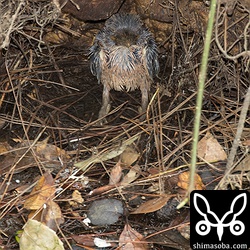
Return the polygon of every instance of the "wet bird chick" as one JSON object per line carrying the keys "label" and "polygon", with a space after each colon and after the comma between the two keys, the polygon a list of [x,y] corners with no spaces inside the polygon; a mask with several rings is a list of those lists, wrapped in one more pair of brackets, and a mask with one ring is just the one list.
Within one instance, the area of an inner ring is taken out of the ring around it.
{"label": "wet bird chick", "polygon": [[110,108],[110,98],[109,93],[111,89],[120,90],[132,91],[138,88],[141,90],[142,98],[141,114],[145,113],[147,108],[150,88],[153,78],[158,72],[159,68],[157,47],[154,39],[151,33],[143,25],[140,19],[137,15],[129,14],[116,14],[106,21],[105,26],[96,36],[93,46],[90,49],[90,65],[92,74],[96,76],[98,80],[98,82],[103,84],[102,106],[99,112],[99,118],[105,117],[108,113]]}

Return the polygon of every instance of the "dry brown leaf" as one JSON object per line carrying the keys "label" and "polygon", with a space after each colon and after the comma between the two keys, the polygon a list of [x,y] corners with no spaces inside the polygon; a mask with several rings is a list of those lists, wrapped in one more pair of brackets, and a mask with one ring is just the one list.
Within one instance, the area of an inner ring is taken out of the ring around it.
{"label": "dry brown leaf", "polygon": [[79,203],[83,203],[84,199],[83,199],[81,194],[78,190],[74,190],[72,194],[72,199],[77,202]]}
{"label": "dry brown leaf", "polygon": [[100,154],[94,155],[88,159],[81,162],[75,163],[74,166],[79,168],[83,171],[86,171],[91,164],[105,161],[111,159],[112,159],[118,156],[125,150],[127,146],[131,144],[137,139],[138,139],[138,135],[136,135],[122,142],[121,145],[120,145],[116,147],[112,147],[112,148],[102,152]]}
{"label": "dry brown leaf", "polygon": [[97,195],[110,190],[118,186],[119,185],[104,185],[106,186],[102,186],[95,189],[90,192],[89,195]]}
{"label": "dry brown leaf", "polygon": [[[187,190],[189,185],[189,171],[188,171],[181,173],[178,177],[178,181],[177,185],[181,188]],[[202,181],[201,177],[197,174],[195,174],[195,190],[201,190],[205,189],[205,186]]]}
{"label": "dry brown leaf", "polygon": [[42,214],[41,222],[47,226],[51,229],[55,231],[58,229],[59,225],[63,223],[64,221],[64,219],[60,208],[59,205],[52,200],[51,200],[47,202],[46,207],[43,211]]}
{"label": "dry brown leaf", "polygon": [[161,196],[161,197],[149,200],[139,206],[135,211],[131,212],[131,214],[140,214],[145,213],[143,214],[154,212],[162,208],[168,201],[174,195],[164,195],[166,196]]}
{"label": "dry brown leaf", "polygon": [[64,162],[68,159],[70,158],[70,157],[65,150],[59,148],[54,145],[48,144],[47,139],[45,140],[37,143],[35,148],[36,150],[35,151],[37,156],[40,160],[41,161],[45,162],[45,166],[51,168],[58,167],[58,165],[61,165],[60,162]]}
{"label": "dry brown leaf", "polygon": [[41,221],[41,220],[43,209],[39,210],[31,210],[28,216],[28,219],[37,220],[37,221]]}
{"label": "dry brown leaf", "polygon": [[1,165],[0,174],[8,173],[14,164],[16,169],[14,169],[15,173],[20,172],[30,167],[33,167],[37,165],[34,157],[39,159],[40,163],[41,161],[46,168],[57,168],[61,167],[62,163],[65,163],[70,157],[65,150],[63,150],[53,145],[47,143],[47,139],[37,143],[33,145],[33,151],[27,149],[35,142],[33,141],[24,141],[15,146],[10,153],[7,153]]}
{"label": "dry brown leaf", "polygon": [[69,204],[74,207],[78,207],[79,205],[77,204],[82,203],[83,203],[84,199],[83,199],[81,194],[78,190],[74,190],[72,194],[72,200],[69,200]]}
{"label": "dry brown leaf", "polygon": [[75,243],[81,244],[85,246],[95,247],[94,240],[94,236],[89,234],[85,234],[81,235],[71,235],[71,238],[75,241],[77,242]]}
{"label": "dry brown leaf", "polygon": [[148,248],[148,244],[144,241],[143,240],[144,237],[130,226],[129,224],[126,224],[119,238],[119,246],[124,250],[147,250]]}
{"label": "dry brown leaf", "polygon": [[110,175],[109,181],[109,185],[114,185],[118,183],[119,183],[120,180],[122,176],[122,170],[120,162],[121,163],[119,160],[116,165],[112,168]]}
{"label": "dry brown leaf", "polygon": [[139,175],[140,171],[140,167],[137,163],[135,166],[131,167],[129,171],[124,177],[120,183],[120,185],[125,186],[131,183],[138,178],[140,174]]}
{"label": "dry brown leaf", "polygon": [[18,194],[22,194],[29,193],[31,189],[30,184],[23,184],[25,185],[17,186],[15,189],[15,190]]}
{"label": "dry brown leaf", "polygon": [[227,156],[221,145],[219,143],[213,136],[210,132],[207,132],[205,136],[198,142],[198,148],[197,152],[198,156],[209,162],[213,162],[222,161],[227,159]]}
{"label": "dry brown leaf", "polygon": [[52,176],[49,172],[46,172],[39,180],[35,187],[33,189],[31,193],[29,198],[27,198],[24,204],[24,208],[32,210],[36,210],[40,208],[51,199],[53,198],[56,190],[55,190],[53,177]]}
{"label": "dry brown leaf", "polygon": [[122,169],[120,165],[120,161],[118,161],[118,162],[114,168],[112,170],[110,176],[110,184],[97,188],[90,192],[90,195],[95,195],[100,194],[104,192],[108,191],[114,188],[114,187],[125,186],[132,182],[139,177],[140,168],[139,165],[134,165],[136,166],[131,167],[130,171],[124,177],[121,181],[120,181],[122,174]]}
{"label": "dry brown leaf", "polygon": [[[12,151],[5,154],[4,158],[1,163],[0,174],[1,175],[6,173],[10,171],[14,171],[16,173],[20,172],[30,167],[31,167],[35,166],[35,162],[33,157],[29,151],[24,157],[24,155],[27,150],[27,148],[23,147],[20,145],[12,149]],[[13,167],[13,166],[15,166],[14,170]]]}
{"label": "dry brown leaf", "polygon": [[101,248],[102,249],[108,247],[115,247],[116,245],[116,243],[111,242],[104,240],[101,239],[92,234],[87,234],[83,235],[71,235],[71,236],[77,243],[82,245],[84,246],[86,250],[88,249],[95,250],[92,248],[86,248],[89,247],[95,247],[97,246]]}
{"label": "dry brown leaf", "polygon": [[138,152],[136,152],[136,150],[131,146],[127,146],[126,148],[120,156],[120,159],[122,163],[126,166],[130,166],[137,160],[139,156]]}

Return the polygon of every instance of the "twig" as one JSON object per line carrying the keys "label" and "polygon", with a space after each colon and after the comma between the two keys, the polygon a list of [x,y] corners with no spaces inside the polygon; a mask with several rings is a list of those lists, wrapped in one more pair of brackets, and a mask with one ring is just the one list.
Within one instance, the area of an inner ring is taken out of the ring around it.
{"label": "twig", "polygon": [[249,87],[243,103],[241,112],[240,116],[236,133],[230,153],[228,159],[226,167],[226,170],[224,175],[220,182],[216,188],[217,189],[219,189],[222,185],[225,180],[234,168],[235,166],[233,163],[240,141],[243,129],[244,129],[244,125],[247,114],[250,104],[250,85]]}
{"label": "twig", "polygon": [[[215,29],[215,40],[217,45],[219,49],[222,53],[227,59],[235,61],[239,58],[242,57],[248,59],[246,60],[250,60],[250,50],[247,50],[247,43],[249,36],[247,33],[247,31],[249,27],[250,23],[250,19],[244,30],[244,51],[234,56],[230,56],[223,48],[220,43],[218,37],[219,37],[218,33],[218,29],[219,9],[220,4],[219,5],[218,3],[217,12],[216,22]],[[248,69],[249,68],[246,68],[246,72]],[[220,0],[219,1],[219,3],[220,3]]]}
{"label": "twig", "polygon": [[9,29],[8,29],[5,39],[0,47],[0,49],[3,48],[4,48],[8,47],[10,40],[10,35],[12,31],[13,33],[13,29],[15,21],[19,15],[20,10],[21,8],[24,4],[24,0],[21,0],[13,16],[12,17]]}

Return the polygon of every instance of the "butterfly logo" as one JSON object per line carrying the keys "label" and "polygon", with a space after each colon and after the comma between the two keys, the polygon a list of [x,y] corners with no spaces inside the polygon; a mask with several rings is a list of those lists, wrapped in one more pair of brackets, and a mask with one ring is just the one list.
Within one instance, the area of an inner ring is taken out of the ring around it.
{"label": "butterfly logo", "polygon": [[[206,198],[202,195],[195,192],[193,200],[194,206],[196,210],[204,219],[201,220],[196,224],[195,229],[198,234],[202,236],[208,235],[212,227],[217,228],[217,234],[220,242],[224,232],[224,227],[229,227],[231,233],[236,236],[241,235],[245,230],[245,226],[242,221],[238,220],[237,221],[237,217],[243,212],[246,207],[247,203],[247,197],[246,193],[238,194],[233,200],[230,207],[230,210],[223,215],[221,219],[212,211],[211,212],[210,206]],[[243,204],[240,209],[235,207],[236,203],[240,203],[240,199],[243,199]],[[198,202],[199,199],[206,206],[199,207]],[[230,222],[225,222],[226,218],[228,220],[231,218]]]}

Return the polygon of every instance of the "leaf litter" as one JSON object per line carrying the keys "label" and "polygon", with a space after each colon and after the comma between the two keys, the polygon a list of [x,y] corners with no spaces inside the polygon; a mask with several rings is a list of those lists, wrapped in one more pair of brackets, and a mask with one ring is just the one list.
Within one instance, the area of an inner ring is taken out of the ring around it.
{"label": "leaf litter", "polygon": [[[123,246],[129,249],[162,249],[170,247],[178,249],[188,249],[188,208],[179,210],[177,217],[168,217],[175,209],[173,199],[180,200],[188,188],[190,154],[193,126],[193,119],[198,73],[198,67],[203,47],[203,22],[190,22],[192,32],[188,34],[186,40],[179,39],[180,31],[173,35],[174,44],[159,40],[162,61],[166,61],[160,73],[161,83],[152,86],[152,94],[155,92],[148,108],[146,121],[139,121],[137,115],[138,100],[136,94],[119,93],[112,95],[114,105],[120,105],[108,115],[108,124],[101,128],[96,126],[95,116],[98,112],[96,102],[101,94],[101,86],[93,83],[85,54],[82,50],[82,40],[77,39],[77,44],[70,43],[70,48],[43,44],[42,33],[53,42],[60,42],[68,34],[76,34],[78,21],[69,17],[60,19],[60,23],[54,23],[56,14],[51,2],[41,1],[32,5],[37,15],[34,22],[30,19],[24,24],[14,27],[18,31],[11,34],[8,50],[4,48],[0,62],[1,72],[0,126],[3,143],[0,147],[1,161],[1,205],[0,228],[2,235],[0,242],[0,247],[18,248],[12,236],[25,225],[22,241],[30,240],[27,233],[30,225],[36,220],[30,232],[33,241],[39,242],[39,238],[48,233],[52,228],[57,231],[65,247],[73,248],[75,243],[90,249],[109,246],[114,249]],[[198,146],[197,189],[213,188],[212,181],[216,185],[224,173],[224,164],[235,136],[238,119],[249,82],[246,67],[248,60],[231,61],[218,50],[217,46],[213,46],[208,68],[206,90],[204,97],[201,126],[201,139]],[[126,211],[115,223],[108,226],[86,226],[83,222],[92,202],[104,199],[117,199],[124,204]],[[237,153],[234,170],[224,182],[224,188],[249,189],[248,151],[249,147],[249,118],[247,117]],[[218,27],[232,53],[238,53],[243,46],[236,47],[245,37],[237,32],[245,30],[244,18],[236,20],[230,16],[223,16],[230,28]],[[22,8],[17,19],[25,22],[25,17],[30,16],[31,4],[23,5],[17,1],[9,6]],[[194,13],[198,18],[207,17],[207,6],[202,1],[191,3],[200,4],[202,15],[195,11],[181,11],[185,18]],[[37,23],[41,12],[44,19],[44,12],[54,15],[52,25],[46,22],[46,30]],[[95,33],[90,33],[85,22],[78,29],[84,32],[77,37],[91,40]],[[233,28],[242,40],[236,42],[225,33]],[[170,220],[166,223],[158,219],[159,211]],[[54,36],[50,31],[59,27],[61,36]],[[242,16],[238,5],[234,10],[235,18]],[[61,247],[56,236],[50,246]],[[32,233],[38,228],[45,228],[38,236]],[[172,54],[167,52],[168,47],[175,48]],[[223,61],[223,67],[217,67],[219,61]],[[13,142],[11,138],[25,138]],[[11,13],[7,21],[16,16]],[[224,11],[222,5],[218,11]],[[181,1],[178,9],[183,6]],[[168,30],[164,25],[164,32]],[[141,212],[133,214],[137,210]]]}

